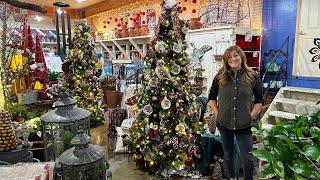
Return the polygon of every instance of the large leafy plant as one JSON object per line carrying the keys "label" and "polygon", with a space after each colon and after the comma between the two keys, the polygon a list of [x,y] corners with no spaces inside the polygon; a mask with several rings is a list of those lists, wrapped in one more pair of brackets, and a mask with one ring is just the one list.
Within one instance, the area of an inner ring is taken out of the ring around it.
{"label": "large leafy plant", "polygon": [[254,131],[263,145],[262,149],[253,152],[254,156],[265,162],[265,163],[260,170],[260,178],[263,179],[277,178],[284,179],[320,179],[320,131],[319,124],[320,112],[318,112],[313,114],[309,117],[305,115],[299,116],[294,120],[278,123],[268,130],[264,129],[260,130],[254,129]]}

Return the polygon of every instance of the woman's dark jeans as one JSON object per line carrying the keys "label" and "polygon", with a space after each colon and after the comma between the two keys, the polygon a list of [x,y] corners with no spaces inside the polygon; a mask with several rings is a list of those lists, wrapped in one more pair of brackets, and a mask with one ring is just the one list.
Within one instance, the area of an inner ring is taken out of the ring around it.
{"label": "woman's dark jeans", "polygon": [[252,133],[250,127],[249,129],[241,130],[230,130],[220,125],[218,125],[218,129],[219,129],[222,141],[224,154],[224,164],[226,168],[229,178],[233,178],[236,177],[235,170],[234,161],[233,156],[234,158],[234,151],[235,147],[234,139],[236,139],[236,141],[239,147],[243,170],[245,180],[253,180],[253,172],[254,168],[252,151],[253,147]]}

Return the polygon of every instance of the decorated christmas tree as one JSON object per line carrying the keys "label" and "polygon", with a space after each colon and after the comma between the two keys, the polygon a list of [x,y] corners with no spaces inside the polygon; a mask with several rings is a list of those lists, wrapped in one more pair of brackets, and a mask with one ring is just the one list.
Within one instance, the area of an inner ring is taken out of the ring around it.
{"label": "decorated christmas tree", "polygon": [[162,5],[163,10],[157,27],[155,31],[155,38],[153,39],[147,55],[144,59],[145,66],[143,70],[142,85],[138,93],[138,102],[139,112],[129,134],[129,143],[132,147],[133,154],[136,161],[136,165],[141,169],[164,175],[177,174],[185,176],[192,176],[192,173],[198,168],[200,156],[199,144],[199,140],[202,127],[199,121],[199,116],[200,106],[196,103],[197,93],[194,84],[194,76],[190,67],[191,63],[186,52],[187,46],[185,39],[185,34],[187,30],[186,23],[178,18],[182,8],[173,0],[165,0]]}
{"label": "decorated christmas tree", "polygon": [[74,36],[72,41],[73,49],[70,50],[63,64],[63,69],[65,77],[65,86],[69,96],[76,100],[77,100],[77,107],[85,108],[92,112],[91,119],[91,125],[96,125],[100,123],[103,119],[104,108],[103,99],[103,94],[99,86],[99,82],[98,81],[101,74],[101,70],[97,68],[100,62],[96,59],[94,51],[94,41],[90,33],[90,27],[85,23],[79,20],[75,26]]}

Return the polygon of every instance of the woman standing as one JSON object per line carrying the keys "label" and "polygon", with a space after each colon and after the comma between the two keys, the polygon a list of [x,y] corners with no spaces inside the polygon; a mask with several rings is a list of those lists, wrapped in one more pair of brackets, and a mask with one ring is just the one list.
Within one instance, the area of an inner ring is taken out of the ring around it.
{"label": "woman standing", "polygon": [[244,175],[246,180],[253,180],[253,172],[254,166],[253,161],[252,148],[253,144],[252,139],[251,124],[252,120],[257,118],[262,106],[262,88],[261,81],[257,74],[252,69],[248,67],[246,56],[240,47],[236,46],[231,46],[225,50],[223,57],[223,67],[215,77],[209,95],[209,105],[213,114],[217,117],[217,126],[220,132],[224,153],[224,163],[226,167],[229,178],[234,179],[236,178],[234,163],[233,156],[234,158],[234,139],[236,139],[238,145],[243,166]]}

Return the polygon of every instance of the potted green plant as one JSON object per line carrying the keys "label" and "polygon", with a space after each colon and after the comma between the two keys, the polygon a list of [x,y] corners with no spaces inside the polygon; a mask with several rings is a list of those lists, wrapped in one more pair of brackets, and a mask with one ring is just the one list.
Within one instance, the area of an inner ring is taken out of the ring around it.
{"label": "potted green plant", "polygon": [[269,130],[265,129],[260,130],[254,129],[253,130],[257,135],[262,145],[262,148],[253,152],[254,156],[265,162],[260,171],[260,179],[320,179],[320,128],[319,124],[320,112],[318,112],[313,114],[309,117],[305,115],[299,116],[294,120],[279,123],[275,125]]}
{"label": "potted green plant", "polygon": [[18,103],[8,103],[6,104],[5,105],[5,110],[6,110],[12,115],[13,119],[13,121],[20,122],[22,122],[24,120],[23,115],[26,111],[25,105],[24,107],[22,104]]}

